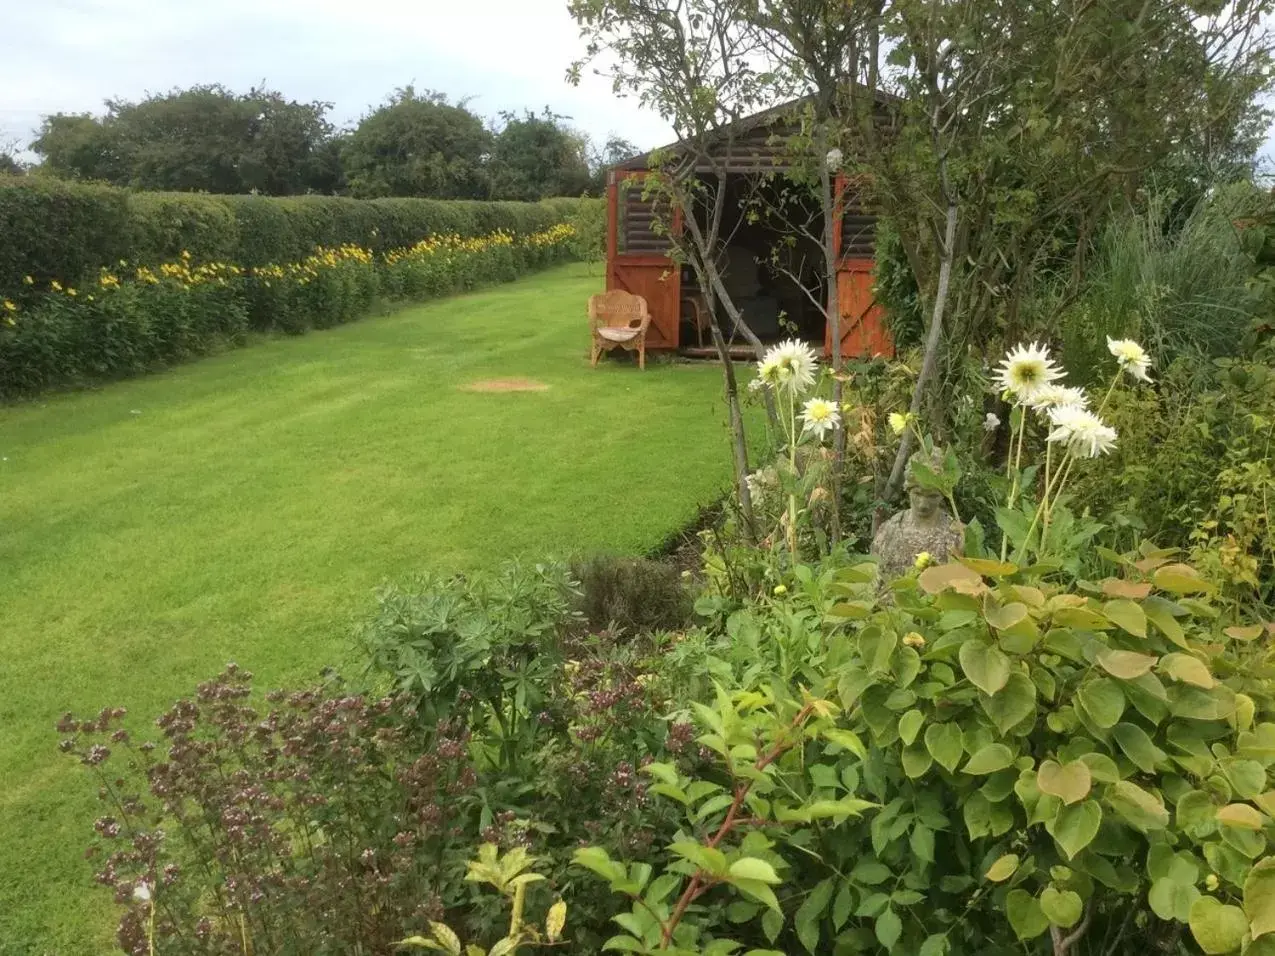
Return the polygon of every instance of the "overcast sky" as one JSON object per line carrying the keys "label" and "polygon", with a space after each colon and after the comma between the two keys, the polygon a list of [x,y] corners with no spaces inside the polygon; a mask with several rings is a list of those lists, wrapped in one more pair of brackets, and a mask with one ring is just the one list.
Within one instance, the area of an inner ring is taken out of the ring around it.
{"label": "overcast sky", "polygon": [[132,99],[178,86],[219,82],[239,92],[262,82],[292,98],[333,102],[332,118],[339,124],[352,122],[394,88],[408,84],[471,99],[471,109],[490,119],[503,110],[539,109],[548,106],[600,141],[614,132],[647,149],[671,139],[661,119],[613,96],[607,80],[587,75],[578,89],[565,83],[565,70],[584,47],[562,0],[0,0],[0,22],[6,39],[0,61],[0,147],[15,139],[24,148],[44,113],[100,111],[105,97]]}
{"label": "overcast sky", "polygon": [[[219,82],[239,92],[261,82],[298,100],[324,100],[335,104],[330,117],[340,125],[351,123],[395,88],[408,84],[471,100],[471,108],[490,120],[503,110],[542,109],[546,105],[600,142],[614,132],[646,150],[670,140],[669,130],[658,117],[614,96],[606,79],[586,74],[579,89],[565,83],[566,68],[584,49],[563,0],[0,0],[0,18],[5,40],[0,62],[0,149],[13,141],[25,148],[45,113],[99,111],[107,97],[130,99],[195,84]],[[1262,150],[1270,163],[1272,143]]]}

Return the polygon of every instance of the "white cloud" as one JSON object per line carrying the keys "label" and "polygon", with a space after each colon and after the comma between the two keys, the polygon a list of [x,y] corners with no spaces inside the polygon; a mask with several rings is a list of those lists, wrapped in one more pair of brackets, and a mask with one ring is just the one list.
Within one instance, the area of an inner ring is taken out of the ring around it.
{"label": "white cloud", "polygon": [[45,113],[99,111],[106,98],[136,99],[150,92],[216,81],[239,91],[261,82],[295,99],[331,101],[336,122],[351,123],[395,88],[410,83],[470,101],[471,108],[490,119],[501,111],[550,108],[599,140],[614,132],[646,148],[670,139],[665,123],[630,100],[615,99],[606,80],[587,74],[578,89],[565,83],[565,71],[584,46],[562,0],[192,0],[0,0],[0,18],[6,25],[5,56],[0,58],[0,143],[11,138],[27,141]]}

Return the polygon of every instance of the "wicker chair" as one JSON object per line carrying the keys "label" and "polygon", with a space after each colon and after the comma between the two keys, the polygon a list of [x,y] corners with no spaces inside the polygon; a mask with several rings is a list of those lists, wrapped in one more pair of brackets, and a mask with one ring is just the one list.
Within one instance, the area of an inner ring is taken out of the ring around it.
{"label": "wicker chair", "polygon": [[620,290],[613,290],[589,297],[588,311],[592,336],[592,348],[591,365],[596,367],[603,351],[619,348],[638,352],[640,368],[645,369],[645,338],[651,319],[646,301],[643,297]]}

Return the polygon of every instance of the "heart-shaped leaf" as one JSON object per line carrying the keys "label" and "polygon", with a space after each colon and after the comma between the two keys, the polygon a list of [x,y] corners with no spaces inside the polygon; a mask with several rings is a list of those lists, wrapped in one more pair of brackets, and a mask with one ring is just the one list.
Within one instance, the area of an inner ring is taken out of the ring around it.
{"label": "heart-shaped leaf", "polygon": [[1148,673],[1157,661],[1157,657],[1130,651],[1102,648],[1096,655],[1097,663],[1108,673],[1115,677],[1125,680],[1132,680]]}
{"label": "heart-shaped leaf", "polygon": [[1142,600],[1150,594],[1151,584],[1143,582],[1132,582],[1115,578],[1107,578],[1102,583],[1103,593],[1110,597],[1135,600]]}
{"label": "heart-shaped leaf", "polygon": [[1046,760],[1041,765],[1037,774],[1037,784],[1040,791],[1060,798],[1068,805],[1082,801],[1089,793],[1092,786],[1092,779],[1089,767],[1078,759],[1063,766],[1052,760]]}
{"label": "heart-shaped leaf", "polygon": [[1036,687],[1029,677],[1021,672],[1015,671],[1010,676],[1003,688],[994,695],[980,695],[980,702],[984,710],[1002,734],[1006,733],[1030,715],[1034,714],[1036,709]]}
{"label": "heart-shaped leaf", "polygon": [[1167,759],[1167,754],[1155,745],[1145,731],[1135,724],[1123,722],[1116,725],[1112,732],[1121,749],[1144,773],[1154,774],[1157,764]]}
{"label": "heart-shaped leaf", "polygon": [[966,592],[984,584],[981,576],[975,571],[959,563],[953,563],[932,566],[924,570],[918,578],[918,585],[928,594],[937,594],[961,584]]}
{"label": "heart-shaped leaf", "polygon": [[1080,918],[1083,912],[1083,902],[1079,894],[1070,890],[1059,890],[1049,885],[1041,894],[1039,901],[1042,911],[1052,924],[1066,928],[1073,926]]}
{"label": "heart-shaped leaf", "polygon": [[1244,911],[1238,907],[1224,904],[1211,896],[1201,896],[1191,907],[1189,915],[1189,925],[1195,939],[1205,954],[1213,956],[1230,953],[1239,949],[1249,928],[1249,922]]}
{"label": "heart-shaped leaf", "polygon": [[983,615],[989,626],[997,630],[1008,630],[1026,619],[1028,615],[1028,607],[1024,604],[1016,602],[1001,606],[992,601],[991,594],[984,597]]}
{"label": "heart-shaped leaf", "polygon": [[910,746],[915,740],[924,721],[924,715],[918,710],[914,709],[905,713],[899,720],[898,729],[900,737],[906,745]]}
{"label": "heart-shaped leaf", "polygon": [[1097,726],[1103,729],[1111,728],[1118,722],[1126,707],[1126,698],[1119,685],[1111,678],[1097,678],[1085,682],[1079,689],[1077,696],[1086,713]]}
{"label": "heart-shaped leaf", "polygon": [[1156,588],[1178,594],[1186,594],[1206,592],[1212,589],[1212,585],[1193,568],[1181,563],[1166,565],[1155,570],[1153,581]]}
{"label": "heart-shaped leaf", "polygon": [[953,773],[964,755],[962,733],[959,727],[953,723],[930,724],[925,730],[924,739],[926,748],[937,763]]}
{"label": "heart-shaped leaf", "polygon": [[992,695],[1004,687],[1009,678],[1011,668],[1009,660],[997,647],[971,639],[962,643],[958,655],[963,672],[972,683],[986,694]]}
{"label": "heart-shaped leaf", "polygon": [[1045,915],[1039,903],[1032,895],[1021,889],[1014,889],[1009,892],[1005,901],[1006,914],[1015,933],[1022,940],[1032,939],[1044,933],[1049,927],[1049,920]]}
{"label": "heart-shaped leaf", "polygon": [[1090,799],[1075,805],[1061,807],[1047,828],[1068,859],[1072,859],[1089,845],[1097,835],[1103,816],[1101,806],[1094,800]]}

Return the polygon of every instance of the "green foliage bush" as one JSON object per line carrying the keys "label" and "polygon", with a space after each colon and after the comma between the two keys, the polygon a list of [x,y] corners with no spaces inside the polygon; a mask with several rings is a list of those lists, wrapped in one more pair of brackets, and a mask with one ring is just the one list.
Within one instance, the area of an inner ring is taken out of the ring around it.
{"label": "green foliage bush", "polygon": [[731,621],[729,642],[707,638],[705,666],[721,683],[709,706],[695,705],[701,743],[715,753],[716,769],[694,775],[656,763],[645,768],[655,792],[685,813],[677,841],[637,866],[616,864],[602,848],[581,851],[576,858],[623,894],[620,936],[609,948],[638,953],[723,954],[751,946],[786,953],[1008,954],[1130,950],[1138,939],[1171,950],[1191,936],[1209,953],[1231,953],[1270,925],[1269,850],[1275,704],[1264,625],[1235,622],[1212,601],[1216,586],[1167,552],[1148,549],[1115,560],[1116,575],[1072,589],[1052,584],[1036,572],[989,560],[937,566],[893,584],[889,606],[879,603],[873,565],[796,569],[785,598],[743,608]]}
{"label": "green foliage bush", "polygon": [[628,634],[685,628],[691,621],[692,600],[676,568],[662,561],[611,555],[595,555],[573,563],[572,574],[579,584],[580,596],[578,606],[585,619],[595,628],[615,627]]}
{"label": "green foliage bush", "polygon": [[547,229],[566,219],[582,200],[561,199],[540,203],[397,199],[362,200],[321,196],[278,197],[145,192],[62,181],[43,176],[0,176],[0,227],[6,240],[0,248],[0,296],[18,301],[33,294],[23,280],[30,275],[41,290],[55,279],[66,285],[82,285],[102,267],[114,267],[122,259],[134,265],[157,265],[189,252],[196,263],[229,262],[245,267],[299,261],[321,247],[356,245],[380,253],[410,246],[430,236],[453,234],[472,238],[502,230],[524,236]]}

